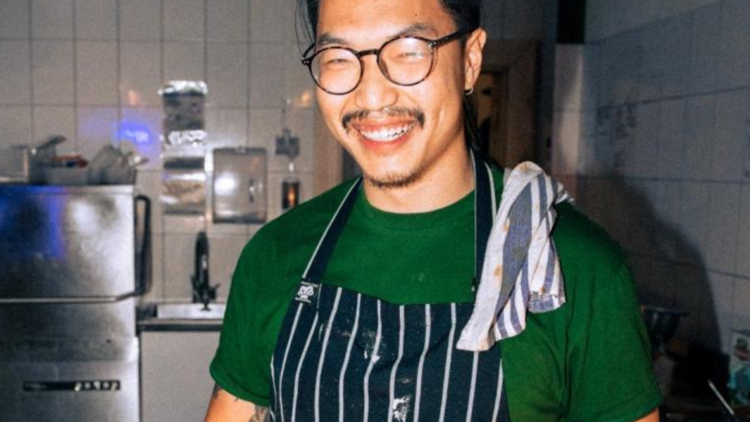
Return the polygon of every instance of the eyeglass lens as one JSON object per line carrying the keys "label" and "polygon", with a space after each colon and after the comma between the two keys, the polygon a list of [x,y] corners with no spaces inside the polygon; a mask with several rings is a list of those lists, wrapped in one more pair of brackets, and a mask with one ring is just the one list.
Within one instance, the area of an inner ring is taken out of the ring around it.
{"label": "eyeglass lens", "polygon": [[[380,49],[378,57],[378,65],[384,76],[394,83],[407,86],[419,83],[429,74],[432,66],[433,52],[428,41],[407,37],[395,39],[387,43]],[[316,82],[321,88],[330,93],[341,94],[350,92],[358,85],[362,74],[362,62],[355,52],[346,48],[338,47],[330,47],[319,51],[312,59],[310,66],[311,73]]]}

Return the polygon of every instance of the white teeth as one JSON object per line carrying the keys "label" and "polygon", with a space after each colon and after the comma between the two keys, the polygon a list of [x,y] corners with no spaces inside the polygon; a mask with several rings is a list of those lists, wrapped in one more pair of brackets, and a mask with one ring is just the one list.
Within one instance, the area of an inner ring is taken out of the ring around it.
{"label": "white teeth", "polygon": [[405,125],[405,126],[386,129],[382,129],[377,131],[359,131],[363,136],[369,140],[381,142],[386,142],[391,141],[401,136],[408,131],[411,127],[411,125]]}

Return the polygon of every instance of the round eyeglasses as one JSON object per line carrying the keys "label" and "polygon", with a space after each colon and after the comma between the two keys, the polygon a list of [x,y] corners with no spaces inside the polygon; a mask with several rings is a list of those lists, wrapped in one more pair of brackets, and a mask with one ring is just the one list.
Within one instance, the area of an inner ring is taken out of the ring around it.
{"label": "round eyeglasses", "polygon": [[[335,95],[343,95],[352,92],[360,83],[364,70],[364,64],[361,58],[367,55],[375,55],[378,66],[382,73],[389,81],[402,86],[410,86],[418,84],[428,77],[434,66],[435,50],[440,46],[464,36],[464,31],[458,31],[436,40],[413,36],[400,36],[385,42],[380,48],[358,51],[345,47],[338,46],[326,47],[314,52],[311,56],[303,59],[302,63],[307,66],[316,85],[326,92]],[[304,56],[310,54],[316,46],[314,44],[305,51]]]}

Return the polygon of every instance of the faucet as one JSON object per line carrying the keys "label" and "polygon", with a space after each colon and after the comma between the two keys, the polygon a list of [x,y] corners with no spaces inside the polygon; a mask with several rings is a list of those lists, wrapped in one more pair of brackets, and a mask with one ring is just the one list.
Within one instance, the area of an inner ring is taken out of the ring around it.
{"label": "faucet", "polygon": [[195,248],[195,257],[194,274],[191,278],[193,294],[193,303],[202,303],[205,311],[209,309],[208,305],[211,301],[216,299],[216,291],[219,285],[211,286],[209,279],[209,250],[208,239],[205,232],[202,231],[198,233]]}

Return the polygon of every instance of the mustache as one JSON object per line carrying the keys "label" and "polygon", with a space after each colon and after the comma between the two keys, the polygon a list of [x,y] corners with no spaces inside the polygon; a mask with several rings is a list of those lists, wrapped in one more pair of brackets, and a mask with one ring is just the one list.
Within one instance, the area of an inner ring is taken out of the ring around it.
{"label": "mustache", "polygon": [[379,111],[365,110],[358,110],[346,113],[342,119],[342,125],[345,130],[349,131],[352,122],[359,120],[363,120],[369,117],[373,114],[377,114],[379,118],[383,116],[390,117],[410,117],[414,119],[420,127],[423,127],[425,122],[425,115],[423,111],[417,108],[393,107],[387,107]]}

